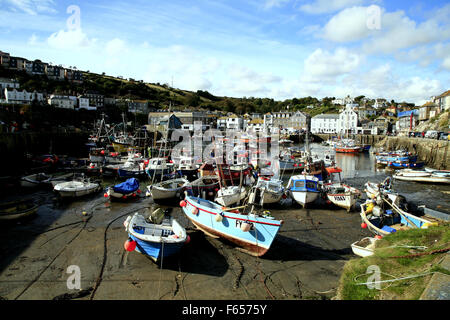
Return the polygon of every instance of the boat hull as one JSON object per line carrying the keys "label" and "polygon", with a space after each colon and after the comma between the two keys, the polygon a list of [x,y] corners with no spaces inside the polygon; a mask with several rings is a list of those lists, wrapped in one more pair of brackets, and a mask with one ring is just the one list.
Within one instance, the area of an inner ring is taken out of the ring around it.
{"label": "boat hull", "polygon": [[344,194],[327,194],[327,198],[335,205],[339,207],[343,208],[349,211],[354,207],[356,202],[358,198],[358,194],[346,193]]}
{"label": "boat hull", "polygon": [[224,206],[229,206],[237,203],[243,199],[244,199],[246,195],[245,188],[242,188],[240,192],[239,191],[237,187],[236,189],[238,190],[233,190],[233,194],[222,194],[222,189],[219,190],[215,199],[216,202]]}
{"label": "boat hull", "polygon": [[[183,207],[183,211],[189,220],[201,230],[210,236],[222,238],[234,243],[248,253],[255,256],[262,256],[268,251],[277,233],[283,222],[253,215],[245,215],[222,210],[219,205],[213,205],[210,201],[205,201],[199,198],[186,197],[186,206]],[[241,225],[245,223],[251,224],[251,229],[244,232]],[[221,218],[219,222],[217,218],[219,214]],[[206,202],[212,205],[204,204]]]}
{"label": "boat hull", "polygon": [[129,234],[129,236],[132,240],[136,241],[136,247],[135,251],[139,253],[143,254],[151,258],[155,262],[157,262],[164,258],[168,258],[177,254],[181,249],[184,245],[184,243],[174,243],[156,242],[146,241],[139,239],[133,235]]}
{"label": "boat hull", "polygon": [[0,205],[0,220],[15,220],[27,217],[32,215],[37,212],[39,206],[31,201],[24,200],[20,201],[12,202]]}
{"label": "boat hull", "polygon": [[72,185],[69,181],[69,183],[63,183],[57,184],[54,188],[55,191],[62,197],[80,197],[88,195],[96,192],[100,190],[101,189],[100,185],[92,183],[87,186]]}
{"label": "boat hull", "polygon": [[404,181],[409,181],[427,183],[429,183],[450,184],[450,177],[440,176],[405,176],[398,174],[393,175],[393,179]]}
{"label": "boat hull", "polygon": [[304,207],[308,204],[313,202],[317,199],[319,195],[319,191],[294,191],[290,191],[292,197],[296,202]]}

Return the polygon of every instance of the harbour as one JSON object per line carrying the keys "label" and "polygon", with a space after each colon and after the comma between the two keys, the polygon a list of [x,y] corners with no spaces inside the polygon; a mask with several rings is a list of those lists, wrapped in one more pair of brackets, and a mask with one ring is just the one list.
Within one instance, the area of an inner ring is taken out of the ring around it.
{"label": "harbour", "polygon": [[[242,251],[230,241],[209,236],[197,228],[184,213],[177,200],[157,204],[143,193],[136,193],[134,199],[122,201],[111,201],[100,192],[67,201],[56,198],[53,190],[34,189],[28,190],[21,188],[20,197],[31,197],[37,200],[39,207],[35,215],[24,220],[2,224],[1,243],[2,260],[0,278],[2,285],[0,296],[5,299],[51,299],[72,292],[67,285],[70,278],[69,266],[77,266],[81,272],[81,289],[88,290],[78,299],[202,299],[207,295],[209,299],[330,299],[335,296],[342,268],[348,260],[355,257],[349,245],[373,234],[366,229],[361,228],[359,205],[365,201],[363,196],[351,211],[334,206],[321,199],[304,208],[288,198],[267,206],[273,219],[283,222],[269,250],[261,257],[250,255]],[[127,217],[137,212],[147,216],[159,207],[167,214],[177,220],[189,236],[189,242],[183,246],[177,255],[155,263],[145,255],[124,250],[124,243],[127,239],[123,224]],[[346,183],[362,191],[367,180],[380,183],[393,172],[377,167],[375,155],[370,153],[352,155],[335,153],[336,166],[342,169],[342,178]],[[395,180],[392,187],[397,192],[406,196],[411,206],[418,207],[423,204],[442,213],[450,213],[449,202],[441,200],[449,197],[450,185],[419,184]],[[126,180],[104,176],[101,180],[102,189]],[[325,153],[330,148],[313,142],[310,147],[312,153]],[[140,190],[145,190],[152,180],[141,177]],[[293,173],[285,174],[280,177],[285,185]],[[10,194],[8,200],[17,198],[17,194]],[[304,149],[305,145],[298,145],[299,149]]]}

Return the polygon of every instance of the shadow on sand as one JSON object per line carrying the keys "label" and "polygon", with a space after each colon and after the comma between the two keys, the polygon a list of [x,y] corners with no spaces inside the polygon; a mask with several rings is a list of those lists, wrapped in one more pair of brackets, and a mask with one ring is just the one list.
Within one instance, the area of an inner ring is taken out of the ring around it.
{"label": "shadow on sand", "polygon": [[277,235],[270,249],[262,258],[268,260],[291,261],[301,261],[324,260],[348,260],[348,256],[352,254],[352,251],[350,247],[341,249],[328,250],[302,242],[292,238],[286,237],[281,235]]}

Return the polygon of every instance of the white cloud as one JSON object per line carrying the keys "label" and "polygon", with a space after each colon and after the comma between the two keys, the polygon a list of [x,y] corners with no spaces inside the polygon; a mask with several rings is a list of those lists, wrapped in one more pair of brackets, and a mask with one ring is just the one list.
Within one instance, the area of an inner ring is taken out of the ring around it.
{"label": "white cloud", "polygon": [[0,2],[0,3],[4,3],[8,5],[12,10],[17,9],[31,15],[35,15],[39,13],[46,12],[54,13],[57,11],[53,8],[55,4],[53,0],[4,0]]}
{"label": "white cloud", "polygon": [[338,77],[354,71],[359,67],[362,57],[359,55],[345,48],[338,48],[333,52],[326,51],[319,48],[306,58],[304,62],[304,72],[303,79],[307,79],[309,81],[324,81]]}
{"label": "white cloud", "polygon": [[345,43],[364,40],[364,48],[366,52],[370,52],[393,53],[400,49],[410,48],[419,45],[423,45],[445,40],[450,38],[450,30],[448,22],[440,18],[444,9],[440,8],[440,14],[421,23],[417,23],[406,15],[404,11],[387,12],[381,8],[380,25],[380,29],[368,28],[368,20],[371,16],[367,7],[353,7],[345,9],[333,16],[321,30],[320,35],[324,39],[339,43]]}
{"label": "white cloud", "polygon": [[79,29],[69,30],[70,31],[61,30],[52,34],[47,40],[48,45],[54,48],[59,49],[79,49],[85,47],[89,47],[96,43],[97,39],[89,39],[85,33],[84,33],[80,27]]}
{"label": "white cloud", "polygon": [[367,26],[367,7],[351,7],[343,10],[331,18],[322,30],[322,38],[336,42],[348,42],[357,41],[367,37],[375,30],[370,30]]}
{"label": "white cloud", "polygon": [[32,46],[34,46],[38,44],[39,43],[38,38],[34,33],[33,33],[31,37],[28,40],[28,44]]}
{"label": "white cloud", "polygon": [[444,60],[441,66],[447,70],[450,71],[450,57],[448,57],[445,59]]}
{"label": "white cloud", "polygon": [[280,7],[284,5],[290,1],[291,0],[266,0],[264,4],[264,8],[266,9],[270,9],[274,7]]}
{"label": "white cloud", "polygon": [[300,10],[306,13],[313,14],[318,14],[329,13],[334,12],[347,7],[363,4],[364,0],[316,0],[309,4],[305,4],[300,6]]}

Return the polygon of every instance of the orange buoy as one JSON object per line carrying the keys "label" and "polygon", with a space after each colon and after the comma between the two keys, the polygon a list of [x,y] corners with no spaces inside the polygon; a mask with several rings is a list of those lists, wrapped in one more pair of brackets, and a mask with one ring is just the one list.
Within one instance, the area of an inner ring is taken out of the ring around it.
{"label": "orange buoy", "polygon": [[126,241],[125,240],[124,246],[125,250],[129,251],[130,252],[135,250],[137,244],[136,241],[135,241],[130,238]]}
{"label": "orange buoy", "polygon": [[366,229],[367,228],[367,224],[366,223],[362,223],[361,226],[361,228]]}
{"label": "orange buoy", "polygon": [[185,200],[180,201],[180,205],[179,203],[180,207],[185,207],[187,204]]}
{"label": "orange buoy", "polygon": [[195,207],[192,209],[192,214],[197,215],[199,214],[199,209]]}

